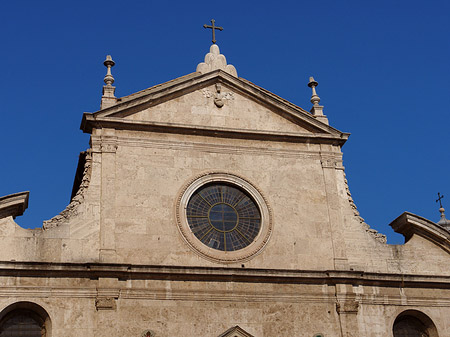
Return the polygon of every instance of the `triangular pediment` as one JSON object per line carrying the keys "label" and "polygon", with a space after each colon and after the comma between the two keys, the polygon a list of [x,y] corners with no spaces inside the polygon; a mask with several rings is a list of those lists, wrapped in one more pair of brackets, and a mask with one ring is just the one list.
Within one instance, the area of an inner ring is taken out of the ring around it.
{"label": "triangular pediment", "polygon": [[237,78],[219,69],[206,74],[194,73],[182,77],[118,99],[115,105],[91,114],[84,114],[81,128],[86,132],[91,132],[94,125],[117,128],[179,132],[198,134],[207,134],[212,132],[216,137],[224,134],[228,137],[235,135],[247,138],[257,137],[274,138],[315,138],[320,140],[329,139],[342,145],[349,136],[321,122],[308,112],[293,104],[241,78]]}
{"label": "triangular pediment", "polygon": [[217,337],[255,337],[238,326],[236,326],[229,329]]}
{"label": "triangular pediment", "polygon": [[[227,86],[222,85],[221,90],[222,98],[217,98],[216,85],[214,84],[161,103],[124,117],[123,118],[127,120],[160,123],[168,122],[180,125],[187,125],[214,128],[222,128],[237,129],[251,131],[285,132],[294,133],[312,133],[316,130],[312,130],[306,125],[300,125],[281,116],[268,107],[264,106]],[[215,104],[223,104],[220,108]]]}

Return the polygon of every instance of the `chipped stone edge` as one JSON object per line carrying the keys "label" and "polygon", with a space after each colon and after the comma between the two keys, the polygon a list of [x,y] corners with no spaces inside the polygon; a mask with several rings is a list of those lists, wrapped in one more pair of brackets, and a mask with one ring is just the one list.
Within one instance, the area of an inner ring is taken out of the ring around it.
{"label": "chipped stone edge", "polygon": [[344,179],[347,196],[349,202],[355,216],[359,222],[361,224],[362,224],[366,232],[370,234],[376,241],[386,244],[387,242],[387,236],[370,227],[360,215],[360,214],[354,201],[352,198],[345,172],[344,173]]}
{"label": "chipped stone edge", "polygon": [[59,226],[71,217],[77,214],[77,209],[79,205],[83,202],[85,193],[88,188],[90,181],[91,177],[92,165],[92,151],[93,150],[90,149],[86,150],[86,156],[83,174],[82,180],[79,188],[77,192],[67,207],[61,212],[57,215],[50,219],[43,222],[43,229],[46,230]]}

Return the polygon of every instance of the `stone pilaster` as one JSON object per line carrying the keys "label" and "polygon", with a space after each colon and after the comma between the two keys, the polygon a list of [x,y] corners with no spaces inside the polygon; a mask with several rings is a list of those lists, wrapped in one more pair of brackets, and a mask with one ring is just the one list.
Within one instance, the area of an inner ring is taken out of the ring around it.
{"label": "stone pilaster", "polygon": [[344,229],[342,225],[344,221],[340,205],[339,194],[337,183],[337,171],[343,169],[341,160],[338,153],[334,154],[321,154],[321,161],[323,172],[323,176],[327,199],[327,207],[329,220],[330,232],[333,245],[334,261],[334,268],[338,270],[343,270],[348,269],[348,262],[344,237]]}
{"label": "stone pilaster", "polygon": [[353,293],[352,289],[352,285],[348,285],[338,284],[336,287],[336,310],[339,316],[339,320],[341,331],[341,337],[354,337],[361,336],[357,320],[357,316],[359,309],[359,299],[357,294]]}
{"label": "stone pilaster", "polygon": [[101,180],[100,203],[100,252],[99,257],[101,262],[116,262],[115,239],[115,211],[116,161],[117,139],[115,135],[115,130],[111,129],[102,129],[96,131],[96,138],[93,137],[93,148],[100,157],[101,163]]}
{"label": "stone pilaster", "polygon": [[329,122],[327,116],[323,114],[323,110],[324,106],[316,105],[318,106],[313,106],[310,111],[316,118],[318,120],[319,120],[325,124],[329,125]]}
{"label": "stone pilaster", "polygon": [[116,104],[117,100],[115,96],[114,95],[115,91],[115,87],[111,85],[107,85],[103,86],[103,94],[101,100],[101,109],[103,109],[107,108]]}

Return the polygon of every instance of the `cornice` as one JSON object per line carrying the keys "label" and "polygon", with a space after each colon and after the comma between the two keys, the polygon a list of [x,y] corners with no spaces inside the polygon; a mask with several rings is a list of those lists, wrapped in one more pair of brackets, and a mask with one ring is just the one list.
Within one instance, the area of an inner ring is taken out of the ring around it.
{"label": "cornice", "polygon": [[324,143],[342,146],[348,138],[349,134],[343,133],[336,135],[321,133],[316,134],[304,133],[295,133],[253,130],[228,128],[222,127],[207,127],[194,125],[171,123],[154,122],[127,120],[115,117],[96,117],[93,115],[85,115],[85,123],[86,127],[85,132],[91,133],[93,128],[111,128],[119,130],[145,131],[162,133],[183,134],[201,136],[228,138],[250,139],[255,140],[268,140],[286,142],[297,142]]}
{"label": "cornice", "polygon": [[407,242],[411,239],[413,235],[418,235],[432,242],[450,254],[450,232],[430,220],[408,212],[405,212],[389,224],[394,230],[394,231],[405,236],[405,242]]}
{"label": "cornice", "polygon": [[255,337],[238,326],[234,326],[218,336],[219,337]]}
{"label": "cornice", "polygon": [[26,192],[21,192],[0,197],[0,219],[10,216],[14,218],[17,216],[21,216],[28,207],[29,191],[24,191]]}
{"label": "cornice", "polygon": [[74,263],[50,263],[5,261],[0,263],[0,276],[15,277],[47,277],[88,278],[92,279],[101,278],[116,278],[120,280],[127,280],[152,279],[156,280],[224,282],[271,283],[331,285],[344,284],[375,286],[382,286],[424,288],[428,287],[446,289],[450,289],[450,276],[411,274],[380,273],[357,271],[326,270],[322,271],[302,270],[268,269],[216,267],[190,267],[168,266],[139,265],[119,264],[89,263],[80,264]]}
{"label": "cornice", "polygon": [[[197,90],[216,83],[222,83],[232,88],[241,94],[246,96],[256,101],[260,104],[275,110],[286,119],[294,123],[311,129],[314,134],[325,134],[328,138],[339,139],[339,144],[344,144],[349,137],[349,133],[344,133],[319,121],[315,117],[305,110],[274,94],[242,78],[237,78],[227,73],[220,70],[216,70],[206,74],[193,73],[188,76],[182,77],[145,90],[137,94],[118,99],[115,105],[93,113],[84,113],[80,128],[87,133],[92,133],[92,128],[110,127],[127,128],[131,127],[135,129],[137,124],[122,118],[124,117],[143,110],[187,93]],[[164,127],[170,124],[158,123],[161,129],[160,132],[167,131]],[[151,130],[140,125],[140,130],[153,131]],[[240,130],[240,134],[248,134],[247,130]],[[166,132],[174,132],[173,128]],[[193,128],[199,128],[201,127],[191,126]],[[212,133],[214,128],[210,128]]]}

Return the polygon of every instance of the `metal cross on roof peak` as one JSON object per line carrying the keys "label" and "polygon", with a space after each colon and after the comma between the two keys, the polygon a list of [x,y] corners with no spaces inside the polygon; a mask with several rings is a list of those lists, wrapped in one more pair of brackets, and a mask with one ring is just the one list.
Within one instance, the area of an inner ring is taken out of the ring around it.
{"label": "metal cross on roof peak", "polygon": [[441,199],[444,198],[444,195],[440,195],[439,191],[438,193],[438,200],[437,198],[436,202],[439,202],[440,206],[440,208],[442,208],[442,204]]}
{"label": "metal cross on roof peak", "polygon": [[208,28],[212,29],[212,43],[214,44],[216,43],[215,34],[215,30],[217,29],[221,31],[223,30],[223,27],[216,27],[215,25],[215,21],[213,18],[211,21],[212,25],[208,25],[204,24],[203,26],[205,29]]}

